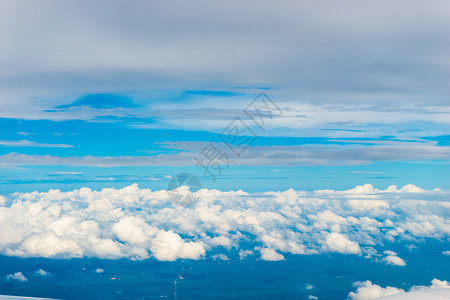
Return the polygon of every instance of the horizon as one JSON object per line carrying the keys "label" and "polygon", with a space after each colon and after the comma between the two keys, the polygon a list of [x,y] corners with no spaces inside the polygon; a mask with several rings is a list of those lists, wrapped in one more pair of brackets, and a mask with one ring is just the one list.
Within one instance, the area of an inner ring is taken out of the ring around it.
{"label": "horizon", "polygon": [[62,299],[340,299],[361,300],[425,293],[450,288],[450,176],[450,1],[347,1],[340,2],[244,1],[110,1],[0,0],[0,295],[23,296]]}

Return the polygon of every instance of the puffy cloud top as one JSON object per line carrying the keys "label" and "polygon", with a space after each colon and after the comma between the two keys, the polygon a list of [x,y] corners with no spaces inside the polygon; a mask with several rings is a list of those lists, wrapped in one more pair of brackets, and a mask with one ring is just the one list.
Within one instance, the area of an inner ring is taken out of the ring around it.
{"label": "puffy cloud top", "polygon": [[[358,289],[354,292],[350,292],[348,296],[350,300],[360,300],[383,299],[387,296],[395,295],[405,293],[405,290],[398,288],[388,286],[384,288],[376,284],[374,284],[370,281],[363,282],[355,282],[354,285]],[[446,289],[450,288],[450,286],[447,281],[443,280],[433,279],[430,286],[415,286],[411,287],[410,292],[424,291],[428,291],[431,289]],[[403,299],[424,299],[431,294],[427,294],[413,295],[412,294],[408,297],[401,298]],[[438,296],[439,298],[439,294],[434,294]],[[408,296],[411,293],[407,293]]]}
{"label": "puffy cloud top", "polygon": [[9,281],[12,280],[23,282],[28,282],[28,279],[21,273],[23,272],[15,272],[17,273],[7,275],[5,279]]}
{"label": "puffy cloud top", "polygon": [[[48,257],[57,258],[82,257],[146,259],[152,257],[158,260],[171,261],[178,259],[200,259],[208,256],[208,251],[221,252],[238,248],[241,259],[259,253],[262,260],[275,261],[284,259],[284,254],[312,254],[326,252],[372,256],[378,252],[371,246],[382,245],[383,241],[409,240],[428,238],[440,238],[450,233],[450,223],[448,219],[448,202],[430,201],[448,195],[447,191],[427,191],[411,186],[399,189],[394,187],[379,191],[369,184],[345,191],[322,190],[311,192],[289,190],[282,192],[249,193],[238,191],[203,190],[201,199],[193,206],[186,208],[173,205],[165,190],[155,191],[140,188],[135,184],[121,189],[107,188],[97,192],[87,188],[66,192],[51,189],[47,192],[17,193],[8,196],[7,204],[0,206],[0,253],[4,255],[27,257]],[[400,266],[406,263],[392,251],[387,251],[384,262]]]}

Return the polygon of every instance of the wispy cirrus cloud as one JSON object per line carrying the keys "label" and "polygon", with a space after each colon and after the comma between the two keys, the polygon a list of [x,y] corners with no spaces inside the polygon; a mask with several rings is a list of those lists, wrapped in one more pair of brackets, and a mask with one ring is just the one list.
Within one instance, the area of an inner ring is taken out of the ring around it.
{"label": "wispy cirrus cloud", "polygon": [[[272,146],[256,146],[250,147],[239,157],[234,157],[230,151],[228,157],[230,165],[263,166],[290,166],[295,165],[299,166],[336,165],[360,165],[378,161],[406,161],[429,160],[450,160],[450,147],[444,146],[437,146],[432,142],[399,142],[392,141],[388,143],[381,141],[381,145],[363,146],[344,146],[312,144],[285,146],[278,145]],[[0,156],[0,166],[45,165],[83,166],[102,167],[137,166],[192,166],[196,164],[194,158],[210,143],[206,142],[169,142],[160,144],[169,151],[165,153],[149,156],[73,156],[65,157],[49,155],[28,155],[15,152]],[[216,143],[224,152],[228,149],[225,143]]]}
{"label": "wispy cirrus cloud", "polygon": [[54,144],[42,143],[26,140],[0,140],[0,146],[13,147],[32,147],[53,148],[69,148],[73,147],[72,145],[64,144]]}

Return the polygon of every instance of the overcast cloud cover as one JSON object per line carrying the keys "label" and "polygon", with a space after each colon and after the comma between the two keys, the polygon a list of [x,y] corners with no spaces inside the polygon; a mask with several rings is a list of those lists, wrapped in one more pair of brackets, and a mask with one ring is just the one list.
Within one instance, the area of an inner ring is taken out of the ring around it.
{"label": "overcast cloud cover", "polygon": [[[430,3],[419,1],[375,1],[362,3],[358,1],[333,2],[251,1],[214,2],[208,1],[137,1],[115,1],[1,1],[0,6],[0,84],[1,90],[0,115],[6,117],[47,118],[56,119],[91,117],[96,113],[86,110],[57,114],[43,111],[64,104],[68,104],[82,95],[92,93],[126,93],[134,96],[138,103],[150,109],[140,113],[148,116],[155,107],[164,108],[161,104],[155,104],[164,94],[154,92],[163,90],[212,87],[247,92],[259,87],[275,88],[272,94],[295,110],[300,102],[329,106],[324,110],[347,109],[378,111],[395,111],[406,118],[412,112],[432,114],[434,118],[443,122],[442,112],[448,115],[449,75],[449,3],[443,0]],[[195,101],[187,106],[203,104]],[[432,120],[422,115],[421,119]]]}

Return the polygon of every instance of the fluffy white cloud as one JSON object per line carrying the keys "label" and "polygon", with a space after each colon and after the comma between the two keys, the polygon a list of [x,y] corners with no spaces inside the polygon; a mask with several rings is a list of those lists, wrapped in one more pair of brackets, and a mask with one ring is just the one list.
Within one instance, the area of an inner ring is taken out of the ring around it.
{"label": "fluffy white cloud", "polygon": [[38,269],[34,274],[38,276],[46,277],[47,276],[51,275],[50,273],[42,269]]}
{"label": "fluffy white cloud", "polygon": [[[380,297],[388,296],[398,294],[405,293],[405,290],[398,288],[388,286],[384,288],[374,283],[373,285],[371,281],[366,281],[364,282],[355,282],[354,285],[358,289],[354,292],[350,292],[348,297],[353,300],[365,300],[376,299]],[[424,291],[432,289],[437,289],[450,288],[450,286],[448,282],[444,280],[433,279],[430,286],[414,286],[409,290],[413,292],[418,291]]]}
{"label": "fluffy white cloud", "polygon": [[449,282],[445,280],[440,280],[435,278],[431,281],[431,285],[429,286],[413,286],[411,289],[411,291],[415,291],[426,290],[435,288],[444,289],[450,288]]}
{"label": "fluffy white cloud", "polygon": [[399,266],[406,266],[406,262],[401,258],[397,256],[391,255],[389,255],[384,258],[384,260],[389,264]]}
{"label": "fluffy white cloud", "polygon": [[251,250],[240,250],[239,254],[240,260],[242,260],[246,258],[246,257],[254,254],[255,253]]}
{"label": "fluffy white cloud", "polygon": [[387,255],[386,256],[383,260],[388,264],[399,266],[406,266],[406,262],[401,258],[397,256],[397,253],[391,250],[386,250],[382,252]]}
{"label": "fluffy white cloud", "polygon": [[403,289],[387,286],[389,287],[383,288],[369,281],[364,282],[357,282],[353,284],[358,288],[355,292],[350,292],[348,296],[353,300],[367,300],[374,299],[385,296],[393,295],[405,292]]}
{"label": "fluffy white cloud", "polygon": [[331,250],[341,253],[346,254],[360,254],[361,250],[359,246],[356,242],[350,240],[343,235],[339,233],[334,232],[329,234],[328,234],[326,238],[326,243]]}
{"label": "fluffy white cloud", "polygon": [[99,274],[106,272],[103,270],[105,269],[98,268],[97,268],[95,272]]}
{"label": "fluffy white cloud", "polygon": [[260,250],[261,258],[262,260],[271,261],[277,261],[284,260],[284,256],[278,253],[273,249],[265,248],[261,249]]}
{"label": "fluffy white cloud", "polygon": [[[408,241],[418,241],[427,238],[439,239],[450,234],[450,222],[442,208],[445,203],[431,200],[444,198],[450,195],[448,191],[427,191],[409,186],[405,188],[390,187],[381,191],[368,184],[344,191],[320,190],[312,192],[288,190],[283,192],[248,193],[241,191],[202,190],[202,196],[194,206],[184,207],[172,205],[166,190],[154,191],[140,188],[135,184],[121,189],[107,188],[97,192],[87,188],[66,192],[53,190],[43,193],[17,193],[8,196],[9,200],[4,206],[0,206],[0,254],[24,257],[84,257],[145,259],[153,257],[159,260],[196,259],[216,254],[214,249],[230,251],[236,248],[241,259],[253,254],[254,249],[259,251],[263,260],[284,260],[284,254],[316,254],[324,251],[358,255],[363,254],[369,259],[383,251],[383,242]],[[404,263],[393,251],[385,251],[386,262],[400,265]]]}
{"label": "fluffy white cloud", "polygon": [[21,273],[23,272],[15,272],[17,273],[7,275],[6,278],[7,281],[14,280],[22,282],[28,282],[28,279]]}
{"label": "fluffy white cloud", "polygon": [[184,242],[179,235],[171,231],[160,231],[152,242],[150,248],[154,255],[158,260],[167,261],[173,261],[178,258],[191,259],[199,259],[206,252],[202,244],[193,242]]}
{"label": "fluffy white cloud", "polygon": [[216,254],[218,255],[214,255],[211,257],[215,260],[219,260],[228,261],[229,259],[226,255],[222,254]]}

